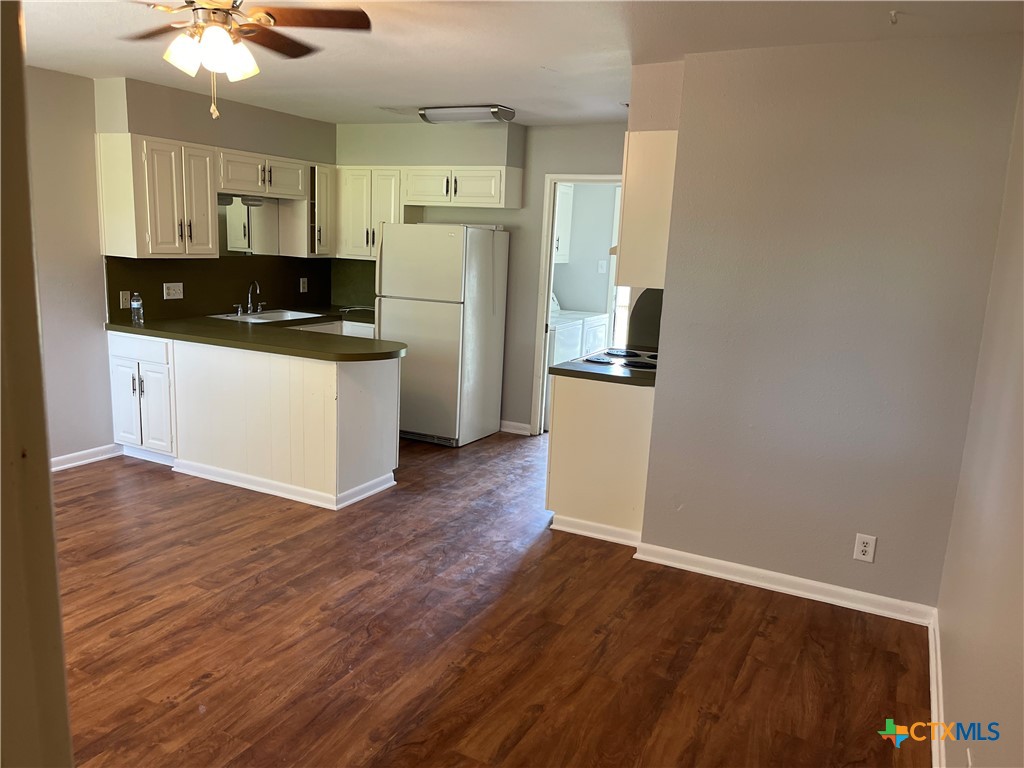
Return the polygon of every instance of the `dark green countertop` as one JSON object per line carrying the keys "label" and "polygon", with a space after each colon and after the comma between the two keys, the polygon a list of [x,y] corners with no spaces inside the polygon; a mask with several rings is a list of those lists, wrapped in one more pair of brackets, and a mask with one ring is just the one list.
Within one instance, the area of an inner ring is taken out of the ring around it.
{"label": "dark green countertop", "polygon": [[554,375],[627,385],[654,387],[656,378],[656,371],[631,369],[619,365],[607,366],[587,363],[581,360],[574,360],[549,367],[549,374]]}
{"label": "dark green countertop", "polygon": [[140,327],[119,323],[105,323],[106,330],[175,340],[336,362],[351,362],[381,360],[399,358],[406,354],[407,345],[401,342],[297,330],[294,326],[330,322],[343,319],[359,322],[373,322],[373,312],[364,310],[341,313],[337,308],[325,309],[322,317],[299,320],[288,320],[269,323],[250,323],[206,317],[199,317],[175,320],[153,321]]}

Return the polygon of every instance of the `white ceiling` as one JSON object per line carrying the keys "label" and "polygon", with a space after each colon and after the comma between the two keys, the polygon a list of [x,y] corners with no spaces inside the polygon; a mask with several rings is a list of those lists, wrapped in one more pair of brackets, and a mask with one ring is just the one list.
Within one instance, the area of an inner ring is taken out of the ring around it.
{"label": "white ceiling", "polygon": [[[518,110],[517,121],[528,125],[625,120],[631,64],[681,59],[686,53],[798,44],[995,33],[1022,34],[1022,2],[470,2],[371,2],[360,2],[374,24],[372,33],[298,29],[285,31],[324,50],[301,60],[288,60],[252,45],[262,74],[242,83],[221,83],[220,97],[331,122],[365,123],[414,121],[416,106],[501,102]],[[170,38],[128,43],[120,38],[168,22],[168,15],[131,2],[24,0],[29,65],[97,78],[126,77],[204,93],[210,86],[206,77],[189,78],[160,59]],[[352,7],[355,3],[273,1],[267,4]],[[889,24],[889,9],[900,9],[899,24]]]}

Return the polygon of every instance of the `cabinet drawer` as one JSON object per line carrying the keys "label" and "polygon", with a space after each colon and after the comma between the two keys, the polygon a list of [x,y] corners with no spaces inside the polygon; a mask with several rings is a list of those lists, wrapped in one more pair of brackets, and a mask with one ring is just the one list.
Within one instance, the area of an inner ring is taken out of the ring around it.
{"label": "cabinet drawer", "polygon": [[110,356],[125,358],[141,362],[159,363],[167,365],[170,361],[170,346],[171,342],[167,340],[130,334],[124,334],[113,332],[108,332],[108,348]]}

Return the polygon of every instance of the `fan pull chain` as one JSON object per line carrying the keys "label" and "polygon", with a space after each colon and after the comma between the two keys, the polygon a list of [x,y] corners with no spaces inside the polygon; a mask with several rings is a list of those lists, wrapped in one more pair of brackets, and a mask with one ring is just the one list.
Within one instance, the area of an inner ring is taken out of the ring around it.
{"label": "fan pull chain", "polygon": [[216,120],[219,119],[220,115],[216,102],[217,98],[216,73],[211,71],[210,75],[211,81],[211,103],[210,112],[212,119]]}

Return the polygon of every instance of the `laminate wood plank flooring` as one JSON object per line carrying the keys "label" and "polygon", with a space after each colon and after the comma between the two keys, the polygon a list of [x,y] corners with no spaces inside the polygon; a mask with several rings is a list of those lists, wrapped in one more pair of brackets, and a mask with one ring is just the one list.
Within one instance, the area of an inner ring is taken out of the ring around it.
{"label": "laminate wood plank flooring", "polygon": [[457,450],[402,441],[398,486],[336,513],[175,473],[164,467],[122,457],[56,473],[54,479],[70,705],[76,763],[83,766],[881,766],[930,766],[929,744],[906,741],[898,751],[877,734],[889,716],[904,724],[929,719],[928,643],[925,628],[632,559],[632,548],[549,530],[544,498],[547,440],[500,434]]}

